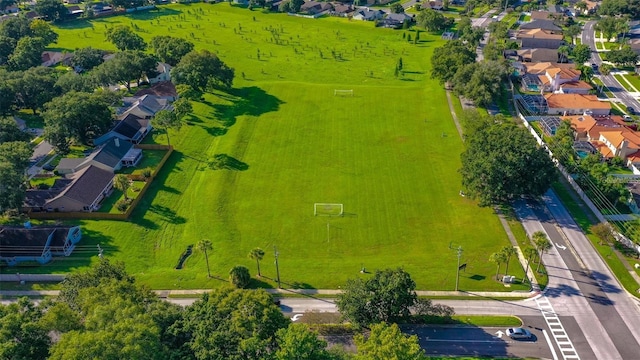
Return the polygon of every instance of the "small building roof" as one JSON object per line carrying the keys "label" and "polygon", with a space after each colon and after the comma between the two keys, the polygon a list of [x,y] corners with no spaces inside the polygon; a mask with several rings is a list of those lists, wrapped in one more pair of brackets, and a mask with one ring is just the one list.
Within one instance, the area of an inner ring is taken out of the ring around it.
{"label": "small building roof", "polygon": [[553,20],[543,19],[538,19],[521,25],[520,28],[522,30],[532,30],[536,29],[557,32],[562,32],[562,28],[556,25]]}
{"label": "small building roof", "polygon": [[554,40],[562,40],[563,38],[562,33],[556,33],[552,31],[537,28],[535,29],[522,29],[517,31],[516,38],[520,39],[525,38],[545,39]]}
{"label": "small building roof", "polygon": [[111,168],[115,168],[120,162],[128,151],[133,147],[132,143],[114,137],[110,139],[96,152],[92,154],[89,158],[91,158],[95,161],[106,165]]}
{"label": "small building roof", "polygon": [[37,256],[41,255],[48,240],[50,235],[53,235],[49,244],[52,247],[63,247],[71,227],[67,226],[57,227],[46,227],[28,228],[20,227],[0,226],[0,255],[3,257],[28,256]]}
{"label": "small building roof", "polygon": [[105,170],[93,165],[87,167],[72,175],[73,182],[62,191],[54,199],[65,196],[86,205],[92,204],[100,195],[105,188],[113,179],[115,173]]}
{"label": "small building roof", "polygon": [[607,101],[599,101],[596,95],[574,94],[547,94],[545,97],[549,108],[581,109],[611,109],[611,104]]}

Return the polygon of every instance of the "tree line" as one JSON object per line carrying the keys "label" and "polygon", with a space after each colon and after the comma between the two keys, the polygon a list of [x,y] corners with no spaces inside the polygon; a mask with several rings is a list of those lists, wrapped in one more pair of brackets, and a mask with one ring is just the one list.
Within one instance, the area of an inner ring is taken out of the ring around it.
{"label": "tree line", "polygon": [[[376,272],[375,276],[360,283],[353,281],[348,285],[338,303],[340,310],[357,325],[367,326],[353,336],[358,353],[349,353],[339,346],[328,348],[327,343],[311,325],[290,322],[274,303],[272,296],[263,290],[247,290],[228,288],[215,289],[203,295],[191,305],[182,307],[160,299],[149,289],[139,284],[125,270],[123,264],[102,259],[86,272],[69,274],[61,284],[60,293],[56,299],[43,300],[37,305],[25,297],[11,304],[0,306],[0,358],[13,359],[86,359],[90,358],[111,359],[236,359],[240,360],[263,359],[319,359],[334,360],[353,359],[358,360],[385,359],[426,359],[424,352],[420,347],[415,336],[405,336],[393,322],[408,315],[408,306],[419,304],[418,311],[451,315],[450,309],[433,305],[428,301],[417,302],[413,289],[415,285],[408,275],[399,269]],[[361,309],[362,299],[355,299],[359,294],[370,300],[376,300],[377,309]]]}

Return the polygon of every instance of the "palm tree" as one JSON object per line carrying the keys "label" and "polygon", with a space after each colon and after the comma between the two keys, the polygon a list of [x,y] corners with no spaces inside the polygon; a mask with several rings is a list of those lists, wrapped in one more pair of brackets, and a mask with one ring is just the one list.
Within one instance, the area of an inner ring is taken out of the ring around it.
{"label": "palm tree", "polygon": [[626,34],[630,31],[630,26],[628,20],[625,18],[620,18],[616,23],[615,28],[618,33],[622,33],[622,38],[620,42],[620,46],[619,49],[621,49],[625,41]]}
{"label": "palm tree", "polygon": [[265,254],[264,250],[260,248],[254,248],[249,254],[249,258],[252,259],[256,260],[257,269],[258,273],[257,276],[261,278],[261,274],[259,262],[262,260]]}
{"label": "palm tree", "polygon": [[211,278],[210,270],[207,251],[213,249],[212,245],[211,240],[207,239],[203,239],[197,243],[197,248],[204,253],[207,267],[208,275],[209,278]]}
{"label": "palm tree", "polygon": [[123,192],[125,201],[126,200],[128,200],[127,192],[130,187],[130,182],[127,176],[123,174],[117,174],[114,180],[113,186],[117,189]]}
{"label": "palm tree", "polygon": [[511,246],[504,246],[501,251],[504,255],[506,259],[505,264],[506,262],[506,265],[505,274],[508,275],[509,261],[512,256],[517,254],[517,252],[515,248]]}
{"label": "palm tree", "polygon": [[581,27],[579,24],[575,24],[570,26],[565,30],[565,35],[570,37],[571,39],[571,45],[575,44],[575,39],[582,31]]}
{"label": "palm tree", "polygon": [[490,254],[489,261],[497,264],[496,276],[495,277],[497,281],[498,279],[498,275],[501,264],[506,261],[506,257],[505,257],[504,253],[500,252]]}
{"label": "palm tree", "polygon": [[542,231],[537,231],[532,235],[532,239],[534,243],[539,255],[537,268],[535,272],[539,271],[542,260],[543,253],[550,249],[552,245],[547,237],[546,233]]}
{"label": "palm tree", "polygon": [[[536,249],[529,247],[528,247],[524,250],[524,254],[527,260],[527,264],[525,272],[525,279],[528,278],[528,274],[527,274],[529,269],[530,263],[532,260],[537,254],[537,253]],[[531,280],[528,281],[531,283]]]}
{"label": "palm tree", "polygon": [[568,46],[564,45],[563,45],[558,48],[558,53],[560,56],[560,63],[562,63],[566,62],[570,53],[570,49]]}
{"label": "palm tree", "polygon": [[604,63],[600,65],[599,70],[600,74],[606,76],[610,74],[612,70],[612,65],[605,63]]}

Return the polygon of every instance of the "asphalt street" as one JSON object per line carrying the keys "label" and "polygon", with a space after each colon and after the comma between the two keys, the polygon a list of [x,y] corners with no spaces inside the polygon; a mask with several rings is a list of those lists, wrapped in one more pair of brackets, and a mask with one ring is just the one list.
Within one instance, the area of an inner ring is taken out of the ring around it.
{"label": "asphalt street", "polygon": [[[589,346],[581,345],[573,340],[574,334],[569,330],[565,329],[577,351],[583,359],[630,359],[637,358],[640,347],[637,332],[640,322],[637,318],[640,314],[636,303],[619,285],[566,210],[552,192],[548,192],[544,199],[546,207],[521,201],[516,204],[516,211],[528,234],[541,230],[548,235],[554,246],[543,258],[552,285],[547,288],[544,295],[552,305],[555,312],[561,316],[573,316],[576,322],[583,332]],[[579,256],[576,249],[578,243],[585,255]],[[589,358],[589,349],[594,356]],[[590,263],[584,263],[587,256]]]}
{"label": "asphalt street", "polygon": [[[602,81],[616,97],[623,103],[628,106],[634,107],[636,111],[640,111],[640,103],[634,97],[629,94],[623,86],[617,81],[613,75],[600,75],[599,77]],[[597,52],[595,44],[595,38],[594,27],[596,23],[595,21],[589,21],[584,25],[581,39],[583,44],[589,45],[592,51],[592,63],[598,64],[600,66],[603,62],[601,57]]]}

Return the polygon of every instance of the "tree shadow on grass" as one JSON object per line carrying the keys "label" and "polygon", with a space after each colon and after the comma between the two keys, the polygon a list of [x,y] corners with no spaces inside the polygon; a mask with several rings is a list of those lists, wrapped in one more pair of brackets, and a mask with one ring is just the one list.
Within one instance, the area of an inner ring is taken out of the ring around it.
{"label": "tree shadow on grass", "polygon": [[216,154],[213,159],[209,164],[210,168],[214,170],[218,170],[225,169],[223,170],[245,171],[249,169],[249,165],[237,159],[226,154]]}
{"label": "tree shadow on grass", "polygon": [[277,111],[284,102],[276,97],[267,93],[262,89],[256,86],[242,88],[229,90],[226,94],[219,93],[215,94],[233,104],[212,104],[215,111],[215,116],[222,122],[225,127],[229,127],[234,125],[238,116],[247,115],[256,117],[268,112]]}
{"label": "tree shadow on grass", "polygon": [[175,211],[168,207],[161,205],[151,205],[148,210],[159,215],[166,221],[172,224],[183,224],[187,221],[184,217],[177,215]]}

